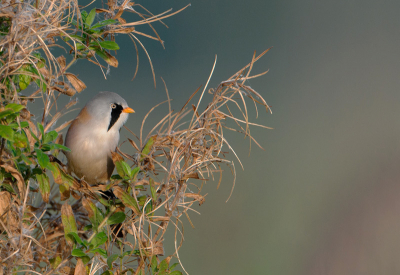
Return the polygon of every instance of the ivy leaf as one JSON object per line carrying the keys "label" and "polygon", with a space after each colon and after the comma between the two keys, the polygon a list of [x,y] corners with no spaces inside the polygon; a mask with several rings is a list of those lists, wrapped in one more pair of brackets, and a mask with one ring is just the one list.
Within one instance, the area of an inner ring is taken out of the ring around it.
{"label": "ivy leaf", "polygon": [[119,50],[120,48],[116,42],[112,41],[104,41],[100,42],[101,47],[108,50]]}
{"label": "ivy leaf", "polygon": [[14,141],[14,132],[12,128],[12,127],[5,125],[0,125],[0,136],[8,140],[13,141]]}
{"label": "ivy leaf", "polygon": [[108,19],[101,21],[92,26],[91,29],[94,29],[109,25],[114,24],[117,22],[116,20],[112,19]]}
{"label": "ivy leaf", "polygon": [[91,26],[95,18],[96,13],[96,9],[94,9],[96,8],[92,9],[86,18],[85,23],[90,26]]}

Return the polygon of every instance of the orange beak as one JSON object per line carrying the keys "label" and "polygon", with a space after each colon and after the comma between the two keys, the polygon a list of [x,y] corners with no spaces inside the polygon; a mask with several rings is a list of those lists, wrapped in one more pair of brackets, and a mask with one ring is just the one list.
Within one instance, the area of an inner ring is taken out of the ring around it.
{"label": "orange beak", "polygon": [[127,107],[123,109],[122,112],[127,113],[135,113],[135,112],[132,108],[128,107]]}

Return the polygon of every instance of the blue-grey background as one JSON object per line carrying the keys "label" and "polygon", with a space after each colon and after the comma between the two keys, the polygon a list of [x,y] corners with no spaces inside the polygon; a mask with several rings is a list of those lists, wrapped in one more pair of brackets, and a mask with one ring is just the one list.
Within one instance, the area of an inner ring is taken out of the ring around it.
{"label": "blue-grey background", "polygon": [[[324,274],[398,274],[400,270],[399,258],[400,252],[400,171],[400,129],[399,120],[400,98],[399,88],[400,2],[396,0],[373,1],[369,0],[303,0],[274,0],[232,1],[214,0],[172,1],[150,0],[138,2],[156,14],[172,8],[176,10],[190,3],[192,7],[164,21],[169,28],[155,22],[154,26],[165,43],[165,49],[156,41],[139,36],[152,58],[157,80],[157,89],[153,84],[151,71],[144,53],[140,48],[140,69],[135,81],[131,81],[136,65],[136,51],[130,39],[120,34],[116,39],[122,49],[118,51],[119,68],[112,68],[106,80],[94,64],[79,62],[71,68],[89,87],[78,96],[80,107],[99,90],[108,90],[120,93],[137,112],[129,117],[127,126],[137,132],[145,114],[153,106],[167,98],[160,76],[166,81],[174,109],[179,109],[193,91],[206,82],[217,54],[218,60],[210,87],[214,87],[250,62],[254,51],[259,53],[272,46],[272,50],[255,65],[254,72],[270,71],[267,75],[250,81],[249,85],[263,95],[272,107],[273,115],[263,113],[254,121],[274,128],[274,130],[253,130],[253,135],[266,150],[257,150],[255,146],[248,157],[248,142],[235,133],[227,136],[246,167],[243,172],[237,163],[237,182],[231,199],[225,203],[232,186],[232,178],[227,168],[221,189],[216,190],[216,183],[210,182],[203,190],[208,193],[205,204],[195,207],[202,215],[192,213],[191,218],[196,228],[192,229],[184,217],[185,241],[179,255],[189,274],[269,274],[273,275]],[[166,110],[162,108],[149,121],[148,127],[163,115]],[[136,30],[150,33],[149,28],[144,26]],[[122,138],[129,136],[123,128]]]}

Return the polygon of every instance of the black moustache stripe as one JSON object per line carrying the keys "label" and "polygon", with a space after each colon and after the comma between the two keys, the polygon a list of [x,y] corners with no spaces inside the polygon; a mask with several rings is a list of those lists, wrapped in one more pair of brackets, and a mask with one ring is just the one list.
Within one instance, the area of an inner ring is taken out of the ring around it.
{"label": "black moustache stripe", "polygon": [[121,112],[122,114],[123,108],[121,105],[117,104],[115,104],[116,106],[116,108],[112,109],[111,114],[111,118],[109,126],[107,131],[109,131],[111,128],[116,122],[119,119]]}

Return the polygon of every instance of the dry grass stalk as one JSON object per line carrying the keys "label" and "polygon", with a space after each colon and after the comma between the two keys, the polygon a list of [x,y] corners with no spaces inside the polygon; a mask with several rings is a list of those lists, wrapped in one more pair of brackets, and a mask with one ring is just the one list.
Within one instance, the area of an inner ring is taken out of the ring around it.
{"label": "dry grass stalk", "polygon": [[[20,110],[16,119],[19,124],[15,133],[26,135],[26,145],[22,139],[20,150],[25,157],[17,163],[19,156],[6,138],[1,138],[0,151],[0,171],[2,176],[0,189],[0,273],[29,272],[36,274],[81,274],[88,269],[91,274],[99,274],[108,269],[121,275],[128,271],[134,274],[167,265],[175,258],[180,262],[178,252],[183,240],[182,213],[192,225],[189,214],[195,203],[204,204],[206,194],[202,194],[202,187],[207,180],[215,179],[214,173],[220,174],[218,186],[222,177],[222,164],[227,165],[235,175],[234,162],[226,158],[226,150],[236,153],[224,137],[224,130],[232,130],[240,132],[258,145],[250,133],[250,125],[269,128],[249,122],[247,101],[263,105],[269,112],[269,107],[261,95],[246,85],[246,80],[257,76],[249,76],[254,63],[269,50],[254,58],[251,63],[215,89],[208,90],[211,97],[206,108],[200,112],[200,102],[207,96],[204,88],[196,105],[188,105],[199,90],[193,94],[179,112],[166,114],[144,138],[143,128],[145,121],[155,107],[144,118],[139,136],[133,135],[128,141],[136,153],[118,151],[128,160],[132,162],[132,171],[123,165],[123,158],[115,156],[118,173],[108,186],[92,186],[65,173],[63,164],[56,157],[61,148],[46,149],[45,141],[58,120],[75,104],[75,100],[59,108],[57,101],[61,94],[71,96],[87,87],[76,75],[66,71],[80,58],[85,58],[103,68],[89,44],[83,46],[78,36],[82,34],[83,18],[77,1],[69,0],[25,1],[1,0],[0,9],[0,50],[1,54],[0,75],[1,102],[0,112],[8,112],[7,104],[14,102],[27,107],[28,102],[41,97],[44,107],[40,125],[36,126],[31,120],[31,114],[27,108]],[[127,33],[132,40],[138,56],[138,43],[145,52],[151,65],[155,82],[155,77],[150,57],[138,36],[162,41],[152,24],[180,12],[187,7],[173,13],[169,10],[156,16],[140,5],[127,0],[121,1],[108,0],[106,7],[94,10],[106,19],[119,21],[106,26],[100,40],[104,39],[115,40],[114,33]],[[75,256],[78,262],[73,261],[72,250],[78,245],[72,234],[90,243],[98,237],[95,227],[105,232],[108,237],[101,247],[110,258],[113,254],[124,255],[123,259],[108,263],[103,251],[93,252],[89,263],[82,257]],[[160,259],[164,254],[164,237],[169,224],[175,229],[175,253],[166,257],[160,264]],[[64,56],[53,57],[50,47],[69,48],[73,60],[68,61]],[[106,189],[112,189],[118,199],[107,203],[99,194]],[[126,213],[126,218],[122,225],[108,226],[117,213]],[[24,96],[20,93],[32,82],[36,82],[39,88],[29,96]],[[107,65],[118,66],[118,60],[105,50],[103,58]],[[135,22],[127,22],[123,17],[125,11],[137,14],[141,19]],[[150,25],[153,35],[138,31],[136,27],[144,24]],[[47,155],[50,163],[46,164],[39,160],[42,153]],[[236,128],[228,127],[225,123],[227,119],[234,120]],[[68,126],[67,122],[55,129],[57,133]],[[51,144],[63,144],[60,135]],[[55,43],[61,36],[65,39],[65,44]],[[54,180],[46,187],[50,172]],[[3,118],[1,126],[9,126]],[[76,19],[77,27],[71,22]],[[86,51],[86,56],[82,56],[82,51]],[[35,177],[28,173],[38,173]],[[40,153],[37,148],[45,150]]]}

